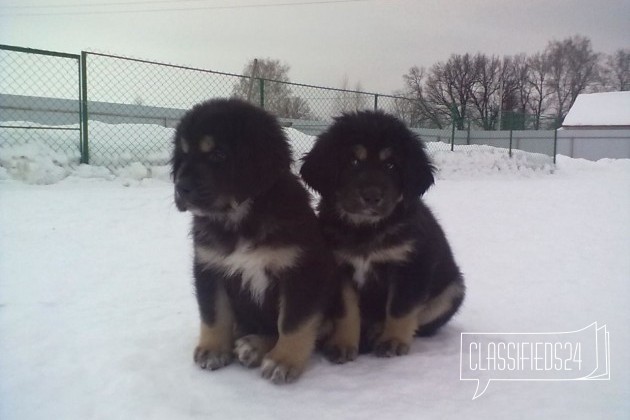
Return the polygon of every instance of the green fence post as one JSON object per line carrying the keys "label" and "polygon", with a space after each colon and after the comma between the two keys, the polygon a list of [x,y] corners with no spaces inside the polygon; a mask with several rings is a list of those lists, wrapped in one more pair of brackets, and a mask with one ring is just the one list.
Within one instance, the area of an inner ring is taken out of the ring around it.
{"label": "green fence post", "polygon": [[81,163],[85,164],[89,164],[88,119],[88,107],[87,84],[87,53],[82,50],[80,64],[81,70],[80,69],[81,78],[81,110],[80,114],[81,118],[81,135],[82,139],[81,156]]}
{"label": "green fence post", "polygon": [[375,94],[374,97],[374,111],[377,111],[378,109],[378,99],[379,95],[377,94]]}
{"label": "green fence post", "polygon": [[469,119],[467,122],[467,145],[470,145],[470,139],[471,127],[471,123]]}
{"label": "green fence post", "polygon": [[454,151],[455,130],[456,118],[455,107],[453,106],[451,110],[452,114],[452,123],[451,142],[451,151]]}
{"label": "green fence post", "polygon": [[510,129],[509,134],[509,155],[510,159],[512,157],[512,153],[513,137],[513,131],[514,130]]}
{"label": "green fence post", "polygon": [[80,154],[80,162],[82,163],[84,159],[84,153],[83,140],[84,136],[83,131],[83,107],[82,100],[83,96],[82,91],[82,62],[80,54],[76,61],[77,65],[78,85],[77,83],[78,91],[78,104],[79,118],[78,122],[79,130],[79,136],[78,143]]}
{"label": "green fence post", "polygon": [[264,79],[259,79],[260,100],[260,107],[264,109],[265,107],[264,88]]}
{"label": "green fence post", "polygon": [[558,130],[556,127],[554,130],[554,134],[553,153],[553,163],[556,164],[557,146],[557,134]]}

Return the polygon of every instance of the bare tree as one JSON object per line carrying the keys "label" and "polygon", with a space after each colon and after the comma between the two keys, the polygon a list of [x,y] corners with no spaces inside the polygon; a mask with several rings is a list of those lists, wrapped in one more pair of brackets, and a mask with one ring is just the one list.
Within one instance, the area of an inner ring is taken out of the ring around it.
{"label": "bare tree", "polygon": [[[434,64],[428,71],[413,66],[403,77],[405,83],[404,96],[410,100],[398,100],[395,105],[396,112],[410,121],[441,127],[448,125],[454,118],[457,129],[463,129],[465,120],[471,120],[484,129],[493,129],[501,118],[501,127],[508,123],[511,128],[529,128],[540,129],[545,114],[553,112],[555,123],[560,123],[580,93],[597,91],[602,85],[609,90],[630,90],[630,50],[622,48],[606,59],[604,65],[599,64],[601,55],[593,51],[590,40],[582,36],[574,36],[560,41],[551,41],[543,52],[528,56],[523,54],[512,57],[497,58],[479,53],[473,56],[453,54],[447,61]],[[528,113],[534,117],[531,121],[527,118]],[[507,119],[499,114],[507,115]]]}
{"label": "bare tree", "polygon": [[408,125],[414,127],[422,127],[422,119],[417,102],[412,99],[406,98],[407,93],[404,91],[396,91],[394,94],[393,103],[391,109],[392,114],[403,121]]}
{"label": "bare tree", "polygon": [[533,114],[534,120],[534,129],[541,129],[541,118],[549,105],[550,98],[553,93],[549,86],[548,80],[550,73],[549,62],[546,55],[541,53],[537,53],[527,58],[528,71],[527,74],[527,82],[531,89],[531,93],[528,103],[528,109]]}
{"label": "bare tree", "polygon": [[606,57],[603,67],[603,83],[605,90],[612,91],[626,91],[630,90],[630,49],[619,49],[613,54]]}
{"label": "bare tree", "polygon": [[369,108],[369,102],[367,94],[362,93],[363,88],[359,80],[351,90],[348,76],[344,74],[340,87],[343,90],[336,93],[333,105],[333,113],[337,115]]}
{"label": "bare tree", "polygon": [[530,126],[527,117],[529,104],[533,93],[533,89],[529,82],[529,63],[525,54],[520,54],[513,57],[505,57],[503,61],[504,73],[504,77],[508,82],[504,92],[507,91],[508,96],[504,96],[502,105],[503,109],[511,113],[509,120],[509,128],[524,129]]}
{"label": "bare tree", "polygon": [[434,128],[443,128],[450,123],[450,114],[445,118],[443,113],[434,104],[429,102],[425,94],[426,84],[426,74],[425,69],[414,66],[403,77],[405,84],[405,90],[397,94],[402,96],[406,99],[396,99],[394,104],[397,115],[413,126],[420,126]]}
{"label": "bare tree", "polygon": [[310,107],[306,101],[300,97],[294,96],[290,96],[278,102],[277,109],[275,112],[278,116],[286,118],[299,119],[312,119],[314,118],[312,113]]}
{"label": "bare tree", "polygon": [[489,57],[483,54],[479,53],[473,57],[473,82],[470,88],[470,99],[475,111],[471,116],[484,130],[493,130],[499,113],[500,103],[505,95],[501,93],[502,86],[506,80],[502,63],[498,57],[494,56]]}
{"label": "bare tree", "polygon": [[551,41],[545,50],[545,54],[549,67],[548,87],[552,90],[555,100],[555,110],[557,121],[561,122],[579,94],[586,92],[588,88],[594,86],[599,77],[599,55],[593,51],[590,39],[582,36],[574,36],[561,41]]}
{"label": "bare tree", "polygon": [[[257,59],[257,65],[255,66],[255,60],[251,60],[245,67],[243,71],[243,75],[249,78],[241,78],[233,87],[232,96],[244,99],[248,99],[248,94],[252,103],[261,104],[261,95],[259,82],[254,84],[251,90],[251,77],[257,80],[264,79],[263,84],[264,89],[263,96],[264,108],[273,113],[279,117],[301,119],[311,118],[312,113],[308,104],[305,100],[293,94],[288,75],[290,68],[288,64],[281,63],[278,59]],[[252,74],[255,67],[256,68],[256,74]]]}
{"label": "bare tree", "polygon": [[455,126],[459,129],[463,129],[465,120],[468,116],[469,109],[473,87],[476,80],[474,60],[469,54],[462,55],[452,55],[446,63],[438,63],[432,66],[427,79],[426,88],[426,94],[428,101],[434,103],[441,118],[447,120],[454,119]]}

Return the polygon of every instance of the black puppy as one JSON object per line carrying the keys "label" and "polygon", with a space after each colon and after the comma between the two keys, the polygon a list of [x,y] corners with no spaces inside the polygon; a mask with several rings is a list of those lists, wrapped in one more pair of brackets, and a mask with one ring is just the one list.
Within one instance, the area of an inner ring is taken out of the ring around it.
{"label": "black puppy", "polygon": [[[355,325],[356,330],[361,329],[361,351],[373,351],[379,356],[406,355],[414,335],[426,336],[434,333],[456,313],[464,298],[465,286],[444,233],[435,218],[419,197],[434,183],[434,169],[419,138],[395,117],[379,112],[358,112],[340,117],[317,139],[313,148],[303,159],[301,174],[305,182],[320,194],[319,215],[326,240],[332,248],[345,281],[344,294],[347,305],[358,295],[361,326]],[[333,358],[345,359],[338,348],[329,348]]]}
{"label": "black puppy", "polygon": [[277,383],[293,381],[302,373],[313,349],[325,306],[333,293],[334,257],[323,240],[315,214],[309,205],[309,196],[295,175],[290,172],[291,152],[284,134],[276,119],[266,112],[245,102],[233,100],[214,100],[197,105],[183,116],[176,130],[172,160],[172,175],[175,186],[175,203],[180,211],[190,211],[193,215],[192,235],[194,243],[194,276],[201,321],[200,339],[194,353],[194,360],[201,368],[214,370],[230,363],[234,353],[242,364],[252,367],[262,365],[262,375]]}

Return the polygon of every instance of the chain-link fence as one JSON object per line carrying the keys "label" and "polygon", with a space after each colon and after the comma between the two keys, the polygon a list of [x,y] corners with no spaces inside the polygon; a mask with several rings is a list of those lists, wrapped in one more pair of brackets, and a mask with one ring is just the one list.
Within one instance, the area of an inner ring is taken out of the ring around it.
{"label": "chain-link fence", "polygon": [[80,56],[71,54],[6,46],[0,46],[0,66],[2,70],[0,80],[0,145],[16,146],[32,143],[48,148],[62,156],[68,156],[74,160],[78,160],[81,152],[81,140],[80,77]]}
{"label": "chain-link fence", "polygon": [[[148,166],[167,165],[170,153],[170,144],[176,124],[185,111],[195,104],[212,98],[225,97],[238,97],[249,100],[278,116],[283,124],[307,135],[317,135],[329,125],[333,117],[349,111],[379,109],[396,115],[416,130],[426,142],[429,153],[479,144],[488,144],[508,150],[518,148],[555,156],[554,131],[541,131],[534,135],[524,131],[507,130],[494,132],[472,130],[459,122],[451,121],[450,127],[439,129],[420,128],[413,109],[421,104],[409,98],[262,79],[195,68],[91,52],[74,55],[11,47],[0,45],[0,64],[3,70],[0,80],[0,146],[45,141],[55,150],[71,151],[78,161],[117,169],[137,161]],[[313,139],[303,135],[292,136],[294,151],[303,152],[310,149]],[[512,124],[511,128],[526,128]]]}
{"label": "chain-link fence", "polygon": [[90,121],[88,133],[91,163],[112,167],[119,167],[137,161],[150,165],[164,165],[168,161],[173,130],[182,114],[195,104],[214,97],[230,96],[234,85],[242,77],[205,70],[88,52],[85,56],[86,70],[88,113]]}

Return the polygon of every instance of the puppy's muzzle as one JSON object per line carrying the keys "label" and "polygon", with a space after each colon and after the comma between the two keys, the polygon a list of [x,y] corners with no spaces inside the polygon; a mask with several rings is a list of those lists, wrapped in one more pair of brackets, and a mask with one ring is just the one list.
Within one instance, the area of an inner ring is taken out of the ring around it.
{"label": "puppy's muzzle", "polygon": [[360,190],[359,194],[362,204],[367,208],[376,208],[380,206],[383,201],[384,193],[382,189],[377,187],[367,187]]}
{"label": "puppy's muzzle", "polygon": [[175,184],[175,203],[178,210],[183,211],[187,210],[187,204],[194,198],[195,194],[195,189],[193,184],[191,180],[185,178],[183,179],[178,179]]}

